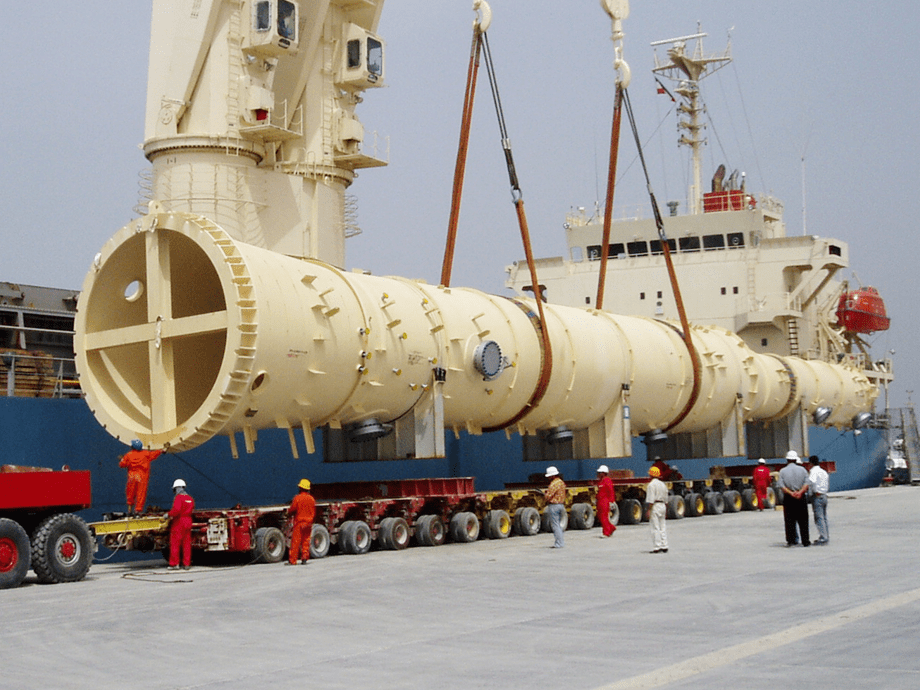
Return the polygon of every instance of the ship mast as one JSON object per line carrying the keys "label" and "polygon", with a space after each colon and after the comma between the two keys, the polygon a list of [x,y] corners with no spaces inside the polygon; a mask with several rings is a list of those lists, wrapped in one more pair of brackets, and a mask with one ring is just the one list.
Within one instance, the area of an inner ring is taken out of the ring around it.
{"label": "ship mast", "polygon": [[[661,63],[656,52],[653,73],[661,75],[677,83],[676,93],[684,100],[677,106],[682,118],[677,125],[686,131],[678,141],[679,145],[690,146],[693,168],[693,182],[688,193],[689,210],[691,214],[697,214],[702,212],[701,171],[701,150],[706,141],[702,134],[703,125],[700,117],[703,109],[699,91],[699,81],[731,62],[730,41],[723,54],[703,57],[702,39],[708,35],[700,32],[696,34],[653,42],[651,46],[670,45],[667,51],[668,63]],[[686,41],[697,40],[692,56],[686,52]]]}

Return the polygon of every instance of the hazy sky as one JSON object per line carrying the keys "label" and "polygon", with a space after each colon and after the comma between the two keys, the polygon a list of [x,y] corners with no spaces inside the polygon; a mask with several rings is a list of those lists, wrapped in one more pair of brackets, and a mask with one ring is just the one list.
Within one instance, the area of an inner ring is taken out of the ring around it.
{"label": "hazy sky", "polygon": [[[707,52],[723,51],[730,30],[734,62],[702,84],[711,119],[703,175],[706,184],[718,163],[747,172],[748,191],[771,193],[785,202],[788,234],[803,233],[803,168],[807,232],[849,242],[851,270],[843,277],[879,288],[892,318],[892,330],[869,337],[876,357],[895,349],[896,380],[890,392],[892,406],[905,404],[908,390],[920,393],[918,241],[912,192],[920,187],[920,145],[913,121],[920,110],[920,99],[912,82],[920,4],[914,1],[725,3],[712,0],[634,0],[625,27],[625,56],[634,73],[630,92],[658,200],[685,199],[689,172],[686,150],[678,152],[676,121],[669,99],[655,94],[650,42],[705,30]],[[149,38],[150,1],[3,4],[0,38],[5,64],[0,76],[4,106],[0,111],[0,209],[3,231],[0,280],[78,289],[95,253],[112,234],[135,216],[140,172],[148,167],[141,151]],[[386,42],[386,88],[368,91],[358,113],[367,131],[388,139],[390,166],[363,172],[349,191],[358,197],[361,234],[348,242],[348,266],[439,281],[471,32],[471,0],[389,0],[379,31]],[[565,213],[603,197],[613,92],[611,24],[596,0],[491,0],[494,16],[489,38],[536,256],[563,255]],[[477,99],[452,283],[504,294],[504,267],[523,256],[494,113],[483,72]],[[633,143],[623,138],[616,206],[648,208]]]}

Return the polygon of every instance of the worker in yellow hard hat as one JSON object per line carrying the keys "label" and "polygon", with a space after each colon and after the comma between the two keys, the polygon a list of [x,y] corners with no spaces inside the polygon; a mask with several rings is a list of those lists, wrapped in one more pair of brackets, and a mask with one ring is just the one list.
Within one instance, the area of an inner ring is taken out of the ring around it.
{"label": "worker in yellow hard hat", "polygon": [[658,466],[652,465],[648,473],[651,478],[646,488],[646,500],[650,508],[650,520],[652,531],[653,548],[651,553],[668,553],[668,547],[666,524],[666,512],[668,496],[667,486],[660,480],[661,472]]}
{"label": "worker in yellow hard hat", "polygon": [[298,491],[286,513],[294,516],[292,524],[291,541],[289,552],[288,565],[296,565],[299,557],[301,564],[306,564],[309,559],[312,536],[312,529],[315,513],[315,500],[310,493],[311,484],[309,480],[305,478],[298,483]]}

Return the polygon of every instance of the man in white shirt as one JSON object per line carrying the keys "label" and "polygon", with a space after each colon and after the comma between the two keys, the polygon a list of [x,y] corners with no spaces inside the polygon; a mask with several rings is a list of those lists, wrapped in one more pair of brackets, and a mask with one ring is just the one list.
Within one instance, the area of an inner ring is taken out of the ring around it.
{"label": "man in white shirt", "polygon": [[649,471],[651,479],[646,488],[646,501],[650,507],[650,521],[652,529],[653,547],[652,553],[668,553],[668,547],[666,525],[666,512],[668,496],[667,486],[659,478],[661,474],[659,467],[653,465]]}
{"label": "man in white shirt", "polygon": [[813,455],[809,457],[810,470],[808,480],[813,498],[813,511],[814,521],[819,533],[819,538],[814,542],[818,545],[823,545],[829,543],[829,533],[827,519],[827,503],[829,484],[829,474],[820,466],[818,457]]}

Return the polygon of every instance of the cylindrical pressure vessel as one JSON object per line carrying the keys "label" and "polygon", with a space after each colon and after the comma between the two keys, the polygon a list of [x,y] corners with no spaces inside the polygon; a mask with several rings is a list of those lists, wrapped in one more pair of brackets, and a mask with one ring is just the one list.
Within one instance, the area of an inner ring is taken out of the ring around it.
{"label": "cylindrical pressure vessel", "polygon": [[[443,403],[443,428],[476,432],[513,426],[521,434],[558,428],[581,429],[605,418],[627,396],[633,434],[669,426],[688,405],[694,374],[687,348],[674,323],[546,304],[546,323],[540,324],[532,299],[495,297],[472,289],[438,287],[405,279],[344,272],[323,262],[288,257],[232,239],[223,229],[202,216],[154,211],[122,229],[103,247],[85,281],[76,319],[77,364],[88,403],[106,429],[121,440],[140,439],[148,446],[185,450],[218,435],[245,432],[248,444],[257,429],[351,425],[398,420],[437,390]],[[823,404],[834,407],[833,424],[871,406],[873,388],[859,373],[841,366],[752,353],[737,336],[721,329],[692,327],[691,338],[700,356],[700,394],[675,431],[701,431],[730,416],[740,400],[745,420],[770,419],[800,404],[810,411]],[[547,370],[540,332],[548,330],[552,367]],[[545,395],[533,405],[534,393],[548,373]]]}

